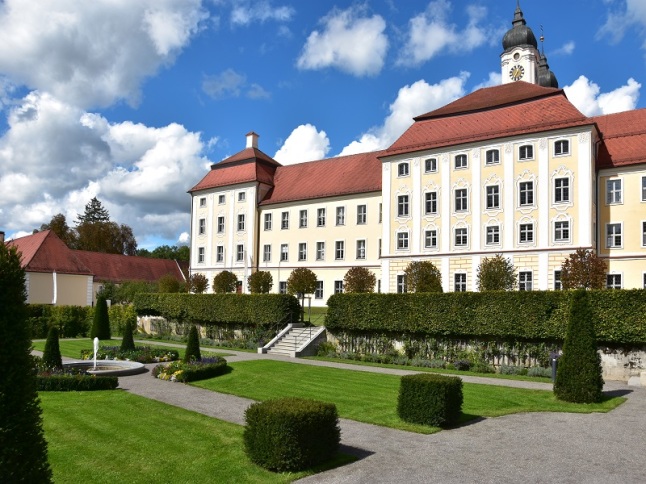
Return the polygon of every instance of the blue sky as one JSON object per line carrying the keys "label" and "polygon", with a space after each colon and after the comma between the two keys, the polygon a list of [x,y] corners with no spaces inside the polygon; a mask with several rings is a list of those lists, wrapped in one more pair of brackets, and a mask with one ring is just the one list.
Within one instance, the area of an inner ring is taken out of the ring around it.
{"label": "blue sky", "polygon": [[[10,238],[26,234],[63,212],[71,226],[87,202],[96,195],[108,209],[113,220],[131,225],[141,248],[188,241],[190,198],[185,192],[206,174],[210,165],[244,148],[246,132],[258,132],[260,149],[285,164],[387,147],[411,124],[413,117],[441,106],[480,87],[500,84],[501,41],[513,18],[516,0],[355,1],[257,0],[113,0],[38,2],[30,0],[0,1],[0,189],[0,227]],[[520,0],[524,16],[538,38],[544,28],[544,50],[562,88],[581,112],[592,115],[644,107],[640,94],[646,78],[646,3],[641,0]]]}

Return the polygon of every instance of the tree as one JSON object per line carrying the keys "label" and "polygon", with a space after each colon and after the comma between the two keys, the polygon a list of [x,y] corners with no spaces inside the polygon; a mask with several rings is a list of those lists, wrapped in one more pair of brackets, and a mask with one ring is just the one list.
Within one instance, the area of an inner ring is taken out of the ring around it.
{"label": "tree", "polygon": [[163,245],[154,249],[152,252],[146,249],[138,249],[136,255],[152,258],[168,259],[188,262],[190,258],[190,250],[188,246],[173,246]]}
{"label": "tree", "polygon": [[512,262],[500,254],[496,254],[493,258],[484,258],[478,266],[477,280],[478,290],[482,292],[487,291],[503,290],[508,291],[515,289],[517,280],[514,266]]}
{"label": "tree", "polygon": [[300,294],[302,295],[315,293],[317,278],[314,272],[306,268],[296,268],[291,273],[287,281],[287,292],[290,294]]}
{"label": "tree", "polygon": [[144,281],[126,281],[115,289],[112,302],[118,304],[128,304],[132,303],[136,294],[143,293],[154,293],[158,292],[157,283],[152,283]]}
{"label": "tree", "polygon": [[256,271],[248,277],[248,288],[251,293],[269,293],[273,286],[273,278],[270,272],[266,271]]}
{"label": "tree", "polygon": [[77,220],[77,224],[90,223],[106,223],[110,221],[109,213],[103,206],[97,197],[93,197],[85,206],[85,210],[83,215],[79,215]]}
{"label": "tree", "polygon": [[107,340],[111,339],[111,334],[107,304],[106,300],[101,296],[97,296],[96,306],[94,311],[93,324],[91,329],[90,338],[93,339],[96,337],[100,340]]}
{"label": "tree", "polygon": [[158,286],[158,293],[175,293],[180,292],[181,286],[180,281],[175,277],[171,274],[167,274],[159,278],[157,282]]}
{"label": "tree", "polygon": [[82,250],[97,252],[131,255],[135,255],[137,251],[137,243],[133,233],[132,228],[127,225],[118,225],[117,223],[110,221],[109,213],[95,196],[85,207],[84,213],[78,216],[76,230],[78,237],[75,248]]}
{"label": "tree", "polygon": [[215,293],[230,293],[235,292],[237,284],[237,276],[231,272],[226,270],[219,273],[214,277],[213,284],[213,289]]}
{"label": "tree", "polygon": [[75,231],[68,226],[65,215],[61,213],[54,215],[48,224],[42,224],[39,231],[50,230],[53,232],[70,248],[75,248],[77,244],[77,235]]}
{"label": "tree", "polygon": [[407,291],[412,292],[443,292],[441,278],[441,273],[433,263],[429,261],[414,261],[409,264],[405,270]]}
{"label": "tree", "polygon": [[350,293],[372,293],[376,284],[376,275],[364,267],[351,267],[344,276],[343,287],[345,292]]}
{"label": "tree", "polygon": [[194,361],[200,361],[202,357],[201,356],[198,332],[196,326],[192,325],[189,331],[187,345],[183,361],[187,363]]}
{"label": "tree", "polygon": [[606,262],[600,258],[591,250],[581,249],[577,249],[575,253],[570,254],[569,258],[564,261],[561,267],[561,282],[563,289],[573,289],[577,288],[596,289],[602,289],[605,287],[607,268]]}
{"label": "tree", "polygon": [[43,362],[46,367],[59,369],[63,367],[59,341],[59,329],[55,326],[51,326],[49,329],[43,354]]}
{"label": "tree", "polygon": [[558,399],[570,402],[581,403],[595,403],[601,401],[603,388],[603,383],[601,361],[597,348],[594,326],[594,321],[588,298],[589,296],[585,289],[581,288],[574,293],[570,307],[567,332],[563,347],[563,354],[558,363],[554,392]]}
{"label": "tree", "polygon": [[136,350],[133,335],[134,329],[130,320],[127,320],[125,324],[123,337],[122,342],[120,348],[121,351],[132,351]]}
{"label": "tree", "polygon": [[188,291],[197,294],[201,294],[207,291],[209,286],[208,279],[203,274],[199,273],[195,273],[188,277],[187,286]]}
{"label": "tree", "polygon": [[26,309],[25,273],[21,265],[21,254],[14,248],[7,247],[4,243],[0,243],[0,366],[2,373],[0,380],[0,475],[5,482],[35,482],[48,483],[52,481],[52,474],[47,458],[47,444],[42,426],[42,415],[38,396],[32,356]]}

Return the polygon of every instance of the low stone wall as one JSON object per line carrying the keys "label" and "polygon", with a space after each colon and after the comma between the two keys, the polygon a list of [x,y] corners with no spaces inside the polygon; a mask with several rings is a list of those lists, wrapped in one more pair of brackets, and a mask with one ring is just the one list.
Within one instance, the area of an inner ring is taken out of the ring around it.
{"label": "low stone wall", "polygon": [[609,380],[616,380],[628,382],[637,378],[639,379],[643,374],[641,385],[646,387],[646,348],[641,348],[628,350],[608,348],[604,348],[600,349],[604,379]]}

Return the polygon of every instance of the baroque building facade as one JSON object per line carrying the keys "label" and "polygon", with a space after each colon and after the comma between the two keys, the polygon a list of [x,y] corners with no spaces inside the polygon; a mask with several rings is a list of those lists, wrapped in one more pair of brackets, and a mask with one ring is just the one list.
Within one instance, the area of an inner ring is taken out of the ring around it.
{"label": "baroque building facade", "polygon": [[593,250],[608,262],[608,288],[646,288],[646,109],[590,118],[582,114],[567,100],[518,7],[510,31],[504,35],[501,62],[503,85],[481,89],[436,110],[416,117],[412,126],[386,150],[283,166],[258,148],[258,134],[248,133],[246,149],[216,164],[191,191],[191,273],[203,273],[209,280],[225,269],[238,275],[240,292],[247,292],[246,278],[255,270],[270,271],[274,281],[273,292],[285,292],[287,278],[294,268],[307,267],[315,272],[319,282],[311,304],[324,306],[329,295],[343,290],[343,277],[351,267],[364,266],[376,274],[377,292],[400,292],[405,290],[404,268],[413,260],[431,260],[441,271],[444,291],[476,291],[478,267],[483,258],[502,253],[515,265],[520,290],[560,289],[560,266],[578,248]]}

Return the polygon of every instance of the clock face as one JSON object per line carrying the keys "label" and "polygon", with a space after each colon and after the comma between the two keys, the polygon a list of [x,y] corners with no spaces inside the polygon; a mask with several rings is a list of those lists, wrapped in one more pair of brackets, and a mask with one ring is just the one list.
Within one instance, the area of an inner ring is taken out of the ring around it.
{"label": "clock face", "polygon": [[521,80],[524,75],[524,69],[521,65],[516,65],[511,68],[511,69],[509,74],[511,79],[515,81]]}

